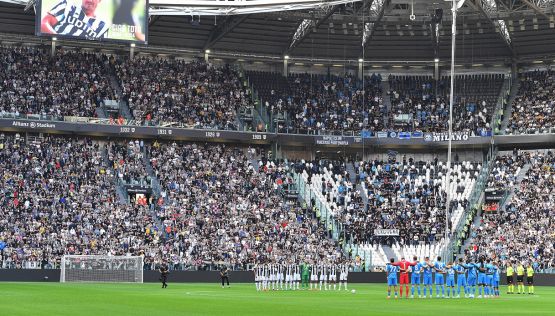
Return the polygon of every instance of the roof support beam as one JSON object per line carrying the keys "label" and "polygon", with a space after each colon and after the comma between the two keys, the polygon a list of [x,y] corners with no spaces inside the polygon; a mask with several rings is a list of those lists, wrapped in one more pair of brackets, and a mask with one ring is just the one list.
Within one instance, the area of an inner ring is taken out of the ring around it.
{"label": "roof support beam", "polygon": [[369,19],[374,22],[369,22],[365,23],[362,36],[362,41],[361,45],[362,47],[360,55],[362,56],[364,51],[368,46],[371,41],[377,27],[381,21],[385,13],[385,9],[389,6],[390,0],[373,0],[370,6]]}
{"label": "roof support beam", "polygon": [[207,39],[204,45],[205,50],[210,48],[220,40],[227,34],[244,21],[250,16],[248,15],[235,15],[233,16],[229,16],[225,18],[224,22],[219,24],[212,30]]}
{"label": "roof support beam", "polygon": [[[538,14],[541,15],[547,19],[549,19],[549,17],[545,12],[546,7],[549,5],[553,6],[554,2],[553,0],[520,0]],[[543,5],[543,8],[539,7]]]}
{"label": "roof support beam", "polygon": [[493,17],[497,12],[497,5],[495,0],[467,0],[466,3],[475,10],[481,13],[484,17],[494,28],[501,39],[503,41],[513,57],[517,55],[516,54],[512,44],[511,36],[507,27],[504,20],[499,19],[497,20]]}
{"label": "roof support beam", "polygon": [[333,15],[333,13],[339,8],[339,4],[334,6],[328,6],[321,9],[323,15],[317,19],[304,19],[299,25],[289,45],[284,51],[283,55],[287,55],[289,53],[303,41],[310,33],[312,29],[316,30],[320,25]]}

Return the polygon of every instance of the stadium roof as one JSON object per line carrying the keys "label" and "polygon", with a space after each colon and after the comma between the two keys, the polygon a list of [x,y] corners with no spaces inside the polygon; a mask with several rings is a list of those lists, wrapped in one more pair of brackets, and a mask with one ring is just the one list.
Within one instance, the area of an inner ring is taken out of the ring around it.
{"label": "stadium roof", "polygon": [[[201,52],[207,49],[219,54],[250,54],[275,58],[289,55],[294,58],[333,60],[356,60],[364,56],[364,60],[387,61],[411,61],[434,60],[436,48],[439,58],[445,60],[450,58],[451,24],[451,2],[440,0],[404,0],[322,1],[303,0],[277,1],[256,0],[235,2],[214,0],[196,1],[196,3],[216,3],[209,8],[224,10],[225,6],[245,8],[249,3],[272,3],[286,6],[285,2],[311,4],[311,9],[293,10],[290,3],[287,11],[260,10],[264,13],[229,15],[210,15],[199,7],[184,6],[195,2],[187,0],[170,1],[152,0],[149,22],[149,45],[189,49]],[[555,53],[555,0],[464,0],[457,19],[457,60],[465,63],[494,62],[509,62],[514,59],[528,59],[551,60]],[[13,4],[0,3],[0,33],[34,35],[34,14],[31,1],[27,7],[19,0],[2,0]],[[163,12],[164,5],[179,8],[171,15]],[[434,26],[438,21],[438,10],[443,10],[436,34]],[[329,2],[335,5],[322,5],[318,2]]]}

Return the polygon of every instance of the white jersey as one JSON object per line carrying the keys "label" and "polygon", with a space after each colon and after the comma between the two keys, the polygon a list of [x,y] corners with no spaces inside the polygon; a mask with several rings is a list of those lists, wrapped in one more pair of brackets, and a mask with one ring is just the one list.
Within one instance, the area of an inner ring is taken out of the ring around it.
{"label": "white jersey", "polygon": [[319,269],[320,273],[320,279],[321,281],[326,280],[327,280],[327,270],[325,265],[321,265]]}
{"label": "white jersey", "polygon": [[284,271],[283,265],[279,264],[281,265],[278,265],[277,276],[278,277],[277,280],[279,281],[283,281],[284,279],[284,274],[283,269]]}
{"label": "white jersey", "polygon": [[342,264],[340,267],[340,281],[347,281],[349,270],[349,266],[346,264]]}
{"label": "white jersey", "polygon": [[276,266],[274,265],[270,265],[269,274],[269,280],[271,281],[275,281],[277,277],[277,275]]}
{"label": "white jersey", "polygon": [[91,17],[86,15],[82,8],[82,3],[67,3],[71,0],[62,0],[49,11],[48,13],[56,19],[57,23],[52,26],[57,35],[66,35],[91,39],[105,37],[110,25],[95,16]]}
{"label": "white jersey", "polygon": [[329,268],[329,280],[332,281],[336,281],[337,279],[337,266],[334,264],[332,264]]}
{"label": "white jersey", "polygon": [[254,269],[255,279],[256,282],[261,281],[261,277],[263,272],[263,267],[261,266],[256,265]]}

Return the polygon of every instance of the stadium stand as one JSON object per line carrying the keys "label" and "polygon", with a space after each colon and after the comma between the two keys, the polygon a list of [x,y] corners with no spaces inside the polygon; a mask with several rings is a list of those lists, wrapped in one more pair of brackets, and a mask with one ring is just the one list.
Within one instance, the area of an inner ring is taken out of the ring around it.
{"label": "stadium stand", "polygon": [[111,255],[140,254],[151,241],[153,236],[145,233],[152,225],[148,208],[144,206],[119,203],[115,190],[115,177],[103,160],[102,155],[103,145],[88,138],[50,137],[26,139],[16,134],[7,134],[2,138],[0,156],[0,166],[3,185],[0,192],[1,209],[0,226],[0,238],[6,242],[7,248],[2,251],[0,266],[4,268],[51,268],[59,266],[60,257],[65,254],[100,254]]}
{"label": "stadium stand", "polygon": [[[152,125],[168,124],[193,128],[237,130],[239,126],[237,111],[244,107],[252,107],[252,101],[247,88],[245,89],[237,71],[230,66],[217,67],[199,60],[189,61],[142,57],[131,60],[127,59],[118,59],[115,64],[115,71],[121,82],[124,97],[133,113],[134,118],[143,124]],[[156,69],[156,76],[152,76],[152,69]]]}
{"label": "stadium stand", "polygon": [[509,134],[528,134],[551,133],[554,126],[554,117],[552,111],[555,98],[554,94],[555,82],[555,73],[551,70],[546,70],[542,71],[531,71],[520,74],[520,87],[517,95],[513,103],[511,117],[505,133]]}
{"label": "stadium stand", "polygon": [[42,49],[19,47],[0,48],[0,87],[0,115],[5,116],[17,116],[46,117],[59,120],[64,116],[74,116],[97,117],[96,108],[106,99],[115,100],[117,96],[111,87],[107,75],[107,67],[109,60],[106,55],[59,50],[53,58]]}
{"label": "stadium stand", "polygon": [[555,258],[553,248],[555,241],[553,233],[554,225],[551,219],[553,215],[552,199],[553,193],[553,166],[555,159],[552,151],[543,150],[530,152],[521,151],[505,155],[497,158],[496,165],[495,181],[509,180],[507,187],[511,192],[504,208],[493,214],[484,213],[480,224],[473,229],[470,247],[466,252],[475,255],[494,255],[506,262],[528,262],[534,264],[534,268],[539,271],[555,267]]}
{"label": "stadium stand", "polygon": [[331,262],[342,258],[343,254],[338,244],[330,238],[322,225],[297,202],[285,200],[282,194],[283,188],[291,183],[288,164],[249,158],[247,150],[242,147],[210,144],[156,143],[149,147],[150,161],[163,187],[163,202],[159,203],[156,211],[167,232],[164,236],[168,255],[182,254],[182,263],[199,265],[220,262],[227,262],[240,269],[256,262],[286,262],[307,256],[312,260],[327,260]]}
{"label": "stadium stand", "polygon": [[304,74],[292,74],[285,78],[280,74],[276,73],[250,71],[247,75],[254,88],[259,92],[259,96],[262,102],[276,118],[275,122],[279,132],[288,133],[313,134],[324,133],[355,133],[360,132],[366,122],[368,130],[379,131],[383,129],[384,123],[385,108],[382,100],[381,75],[373,75],[364,80],[364,89],[368,95],[365,99],[362,95],[363,82],[350,75],[346,75],[342,77]]}
{"label": "stadium stand", "polygon": [[[391,128],[401,131],[410,131],[439,132],[447,130],[449,111],[448,98],[450,77],[443,77],[437,82],[430,76],[390,76],[388,80],[390,89],[387,94],[391,97],[392,110],[389,119]],[[505,77],[500,74],[481,74],[479,75],[458,75],[455,79],[455,99],[453,118],[454,123],[453,130],[469,132],[473,135],[480,135],[484,132],[491,131],[490,121]]]}
{"label": "stadium stand", "polygon": [[[443,238],[445,230],[445,214],[444,209],[447,165],[439,161],[416,161],[412,158],[404,158],[402,162],[397,160],[359,162],[355,163],[355,174],[349,174],[345,163],[334,161],[316,161],[297,164],[295,170],[310,187],[315,198],[322,202],[322,207],[330,211],[332,220],[336,221],[346,242],[354,247],[371,253],[372,264],[378,265],[387,262],[388,258],[383,248],[384,245],[396,253],[415,254],[430,250],[430,255],[439,254],[446,242]],[[453,164],[452,176],[449,190],[453,197],[449,213],[449,220],[451,227],[456,227],[463,218],[468,204],[468,200],[481,167],[479,163],[465,162]],[[374,234],[375,229],[399,229],[399,236],[378,236]]]}

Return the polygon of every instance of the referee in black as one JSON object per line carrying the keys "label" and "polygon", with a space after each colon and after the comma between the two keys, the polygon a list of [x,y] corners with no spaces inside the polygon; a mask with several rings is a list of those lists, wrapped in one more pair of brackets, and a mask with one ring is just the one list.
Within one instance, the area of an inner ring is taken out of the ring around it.
{"label": "referee in black", "polygon": [[166,262],[163,262],[159,269],[160,273],[160,280],[162,283],[162,288],[167,288],[167,279],[169,272],[168,266]]}
{"label": "referee in black", "polygon": [[227,266],[223,265],[220,271],[220,272],[222,288],[224,288],[225,281],[226,282],[227,282],[228,289],[230,287],[229,282],[229,271],[227,267]]}

